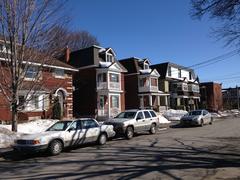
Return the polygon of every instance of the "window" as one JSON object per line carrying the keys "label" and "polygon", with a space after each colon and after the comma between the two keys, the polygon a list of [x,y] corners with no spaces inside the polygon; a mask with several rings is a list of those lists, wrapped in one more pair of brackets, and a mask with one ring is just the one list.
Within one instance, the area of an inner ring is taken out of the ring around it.
{"label": "window", "polygon": [[167,71],[168,77],[171,77],[172,76],[171,72],[171,68],[172,67],[168,66],[168,70]]}
{"label": "window", "polygon": [[39,97],[37,95],[33,95],[31,100],[28,102],[28,106],[29,106],[33,109],[39,109],[40,108],[39,105]]}
{"label": "window", "polygon": [[111,97],[111,107],[114,108],[119,108],[119,96],[115,95],[114,95],[112,96]]}
{"label": "window", "polygon": [[145,77],[146,78],[141,78],[139,84],[140,82],[140,87],[144,87],[145,85],[145,87],[149,86],[149,79]]}
{"label": "window", "polygon": [[25,101],[24,96],[19,96],[18,99],[19,102],[18,103],[21,109],[25,107],[24,106]]}
{"label": "window", "polygon": [[144,111],[145,118],[151,118],[151,116],[149,112],[148,111]]}
{"label": "window", "polygon": [[181,78],[181,69],[178,69],[178,78]]}
{"label": "window", "polygon": [[144,69],[149,69],[149,64],[145,63],[144,64]]}
{"label": "window", "polygon": [[151,85],[153,86],[157,86],[157,79],[155,78],[151,78]]}
{"label": "window", "polygon": [[154,111],[149,111],[152,116],[153,117],[157,117]]}
{"label": "window", "polygon": [[81,121],[76,121],[74,122],[73,122],[70,128],[74,130],[78,130],[81,129]]}
{"label": "window", "polygon": [[192,80],[192,74],[193,73],[189,72],[189,80]]}
{"label": "window", "polygon": [[119,76],[120,75],[111,73],[109,74],[110,78],[110,81],[113,82],[119,82]]}
{"label": "window", "polygon": [[93,120],[83,120],[82,123],[82,128],[85,129],[93,128],[98,127],[98,124]]}
{"label": "window", "polygon": [[116,118],[124,118],[131,119],[135,117],[136,113],[135,111],[127,111],[125,112],[121,112],[118,116],[117,114]]}
{"label": "window", "polygon": [[45,131],[62,131],[66,130],[68,126],[73,122],[71,121],[60,121],[54,124],[49,128]]}
{"label": "window", "polygon": [[56,77],[64,77],[65,75],[65,71],[62,69],[54,69],[55,78]]}
{"label": "window", "polygon": [[141,112],[140,111],[137,115],[137,118],[135,119],[144,119],[143,113]]}
{"label": "window", "polygon": [[107,54],[106,57],[106,62],[113,62],[113,56],[111,54]]}
{"label": "window", "polygon": [[26,72],[25,77],[26,78],[28,78],[33,79],[37,77],[38,71],[38,67],[34,66],[30,66],[30,68],[29,66]]}
{"label": "window", "polygon": [[106,73],[100,73],[102,74],[98,74],[98,82],[106,82]]}

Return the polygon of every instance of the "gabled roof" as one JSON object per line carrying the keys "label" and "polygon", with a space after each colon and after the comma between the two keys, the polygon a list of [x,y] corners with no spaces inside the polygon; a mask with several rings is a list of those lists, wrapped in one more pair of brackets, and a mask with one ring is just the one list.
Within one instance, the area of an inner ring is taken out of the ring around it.
{"label": "gabled roof", "polygon": [[[46,67],[60,69],[62,69],[72,71],[79,71],[72,66],[66,63],[62,62],[59,60],[50,56],[40,52],[36,50],[28,49],[26,51],[26,54],[29,53],[29,58],[27,59],[32,59],[30,60],[23,61],[23,63],[26,63],[38,66],[44,65],[42,66]],[[0,61],[8,61],[8,58],[6,57],[6,53],[2,52],[0,52]],[[27,58],[27,54],[26,57]]]}
{"label": "gabled roof", "polygon": [[167,72],[169,66],[185,70],[192,72],[194,72],[194,70],[190,68],[179,65],[169,62],[166,62],[162,63],[149,66],[152,68],[158,69],[157,70],[162,78],[166,78]]}

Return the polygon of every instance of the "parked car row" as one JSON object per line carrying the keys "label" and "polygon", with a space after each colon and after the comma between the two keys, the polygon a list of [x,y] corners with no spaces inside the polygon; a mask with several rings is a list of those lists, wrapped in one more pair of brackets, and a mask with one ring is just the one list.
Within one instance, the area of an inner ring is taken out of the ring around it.
{"label": "parked car row", "polygon": [[156,129],[159,124],[159,120],[156,114],[153,110],[140,110],[130,110],[120,113],[117,117],[102,124],[99,124],[95,119],[89,118],[83,118],[75,120],[69,120],[59,121],[54,124],[45,131],[37,134],[25,135],[18,139],[16,141],[13,147],[16,151],[24,152],[35,151],[48,151],[52,155],[56,155],[60,153],[65,148],[79,145],[92,142],[96,142],[101,145],[105,144],[108,139],[115,137],[115,135],[120,136],[124,136],[128,139],[131,139],[135,133],[145,131],[149,131],[150,135],[156,133]]}

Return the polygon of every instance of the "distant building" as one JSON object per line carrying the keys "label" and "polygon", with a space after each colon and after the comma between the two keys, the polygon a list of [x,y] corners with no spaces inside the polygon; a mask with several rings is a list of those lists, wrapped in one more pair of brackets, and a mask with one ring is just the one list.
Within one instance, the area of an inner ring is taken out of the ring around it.
{"label": "distant building", "polygon": [[170,95],[170,108],[177,109],[183,109],[188,111],[190,110],[194,110],[199,108],[200,97],[199,82],[198,77],[195,75],[194,70],[183,66],[168,62],[164,63],[163,63],[150,66],[152,69],[156,69],[160,75],[159,80],[159,85],[160,91],[162,91],[165,93],[169,93]]}
{"label": "distant building", "polygon": [[218,111],[223,109],[223,105],[222,90],[222,85],[218,83],[212,82],[203,82],[205,83],[200,83],[200,87],[201,101],[201,107],[210,111]]}
{"label": "distant building", "polygon": [[237,109],[239,108],[240,96],[239,98],[240,94],[240,88],[238,87],[234,88],[227,88],[222,90],[223,101],[223,105],[224,109]]}

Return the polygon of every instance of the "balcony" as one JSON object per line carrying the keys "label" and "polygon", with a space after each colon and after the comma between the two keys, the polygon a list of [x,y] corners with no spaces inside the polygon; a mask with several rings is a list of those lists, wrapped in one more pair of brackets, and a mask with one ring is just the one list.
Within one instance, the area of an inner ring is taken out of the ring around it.
{"label": "balcony", "polygon": [[188,86],[189,92],[198,93],[200,93],[199,85],[193,84],[189,84]]}
{"label": "balcony", "polygon": [[118,82],[109,82],[109,89],[114,90],[121,90],[120,85],[120,83]]}
{"label": "balcony", "polygon": [[121,89],[120,82],[97,82],[97,90],[116,90],[120,91]]}
{"label": "balcony", "polygon": [[141,87],[141,85],[139,88],[139,92],[158,92],[158,86],[145,86]]}
{"label": "balcony", "polygon": [[108,89],[107,82],[97,82],[97,90],[101,90]]}

